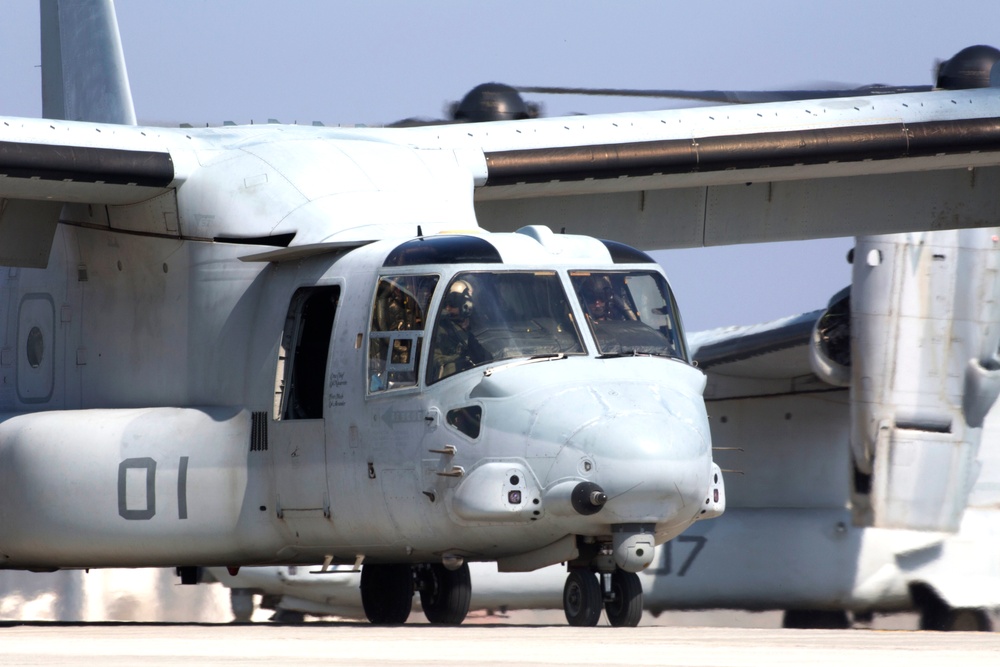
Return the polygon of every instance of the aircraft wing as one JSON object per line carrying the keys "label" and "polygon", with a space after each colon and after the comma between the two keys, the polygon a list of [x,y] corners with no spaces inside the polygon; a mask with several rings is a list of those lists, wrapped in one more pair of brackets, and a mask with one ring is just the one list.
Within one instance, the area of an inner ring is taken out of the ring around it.
{"label": "aircraft wing", "polygon": [[[21,202],[0,218],[0,261],[14,265],[42,265],[57,217],[56,203],[147,206],[151,219],[137,230],[203,238],[288,236],[292,246],[329,240],[346,214],[321,210],[321,216],[295,218],[292,213],[318,200],[351,199],[355,212],[375,210],[362,199],[389,201],[385,219],[411,229],[436,219],[450,228],[480,226],[493,231],[509,231],[531,224],[622,241],[643,248],[670,248],[994,225],[1000,214],[1000,100],[990,88],[764,104],[411,128],[336,128],[285,126],[222,128],[145,128],[106,123],[0,118],[0,199]],[[224,198],[233,210],[264,210],[257,200],[276,207],[258,219],[235,213],[228,229],[206,231],[199,209]],[[35,219],[49,232],[30,239]]]}
{"label": "aircraft wing", "polygon": [[762,324],[721,328],[688,334],[688,345],[693,359],[708,377],[705,393],[706,401],[828,391],[839,388],[817,377],[810,361],[813,329],[825,311],[815,311]]}
{"label": "aircraft wing", "polygon": [[478,221],[488,229],[509,230],[527,224],[546,224],[557,230],[613,238],[643,248],[676,248],[987,225],[1000,211],[997,193],[1000,138],[1000,104],[991,90],[979,89],[591,116],[407,129],[415,135],[450,144],[474,145],[484,155],[485,165],[475,196]]}

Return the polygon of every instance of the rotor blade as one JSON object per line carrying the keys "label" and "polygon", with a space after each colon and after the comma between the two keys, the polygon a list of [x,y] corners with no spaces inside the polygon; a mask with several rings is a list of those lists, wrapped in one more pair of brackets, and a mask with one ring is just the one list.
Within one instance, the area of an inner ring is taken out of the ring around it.
{"label": "rotor blade", "polygon": [[742,104],[843,97],[848,97],[928,91],[933,89],[931,85],[909,86],[892,86],[880,84],[873,84],[849,89],[803,90],[754,91],[733,91],[711,90],[695,91],[671,89],[659,90],[643,90],[600,88],[583,88],[528,86],[515,87],[519,92],[541,94],[563,94],[681,99],[734,104]]}

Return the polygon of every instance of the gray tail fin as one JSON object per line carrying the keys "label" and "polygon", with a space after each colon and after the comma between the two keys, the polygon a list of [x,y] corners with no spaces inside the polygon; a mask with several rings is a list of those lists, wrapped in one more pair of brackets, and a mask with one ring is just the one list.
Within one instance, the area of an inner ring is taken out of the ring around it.
{"label": "gray tail fin", "polygon": [[76,120],[127,125],[136,125],[136,119],[114,7],[113,0],[40,0],[42,60],[43,117],[51,119]]}

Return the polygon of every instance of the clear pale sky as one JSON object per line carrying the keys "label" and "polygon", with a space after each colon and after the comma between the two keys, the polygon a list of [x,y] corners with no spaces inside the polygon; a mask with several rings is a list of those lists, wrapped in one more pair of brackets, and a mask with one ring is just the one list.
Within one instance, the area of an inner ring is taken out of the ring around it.
{"label": "clear pale sky", "polygon": [[[382,2],[367,0],[118,0],[116,5],[139,123],[208,123],[264,121],[383,124],[407,117],[442,118],[446,106],[480,82],[498,81],[510,84],[640,88],[745,89],[795,88],[817,84],[932,84],[935,63],[974,43],[1000,46],[1000,1],[888,2],[849,0],[834,2],[689,0],[685,2],[560,0]],[[689,330],[733,324],[750,324],[819,308],[851,278],[845,258],[851,239],[676,251],[657,253],[674,285]],[[5,0],[0,33],[0,116],[40,116],[38,3],[34,0]],[[544,114],[591,113],[665,107],[669,102],[541,96],[527,97],[544,105]]]}

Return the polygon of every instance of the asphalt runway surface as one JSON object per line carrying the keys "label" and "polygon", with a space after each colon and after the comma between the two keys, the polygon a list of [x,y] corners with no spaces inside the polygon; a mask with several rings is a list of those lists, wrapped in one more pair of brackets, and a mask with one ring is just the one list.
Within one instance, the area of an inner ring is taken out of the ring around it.
{"label": "asphalt runway surface", "polygon": [[600,665],[729,666],[768,665],[931,666],[994,667],[1000,663],[1000,633],[951,633],[858,629],[842,631],[741,628],[641,626],[636,628],[571,628],[566,626],[493,624],[452,627],[417,625],[379,627],[358,623],[308,623],[300,625],[254,624],[183,624],[105,623],[80,624],[3,622],[0,626],[0,665],[216,665],[350,665],[354,666],[429,665],[484,665],[510,667],[541,665]]}

